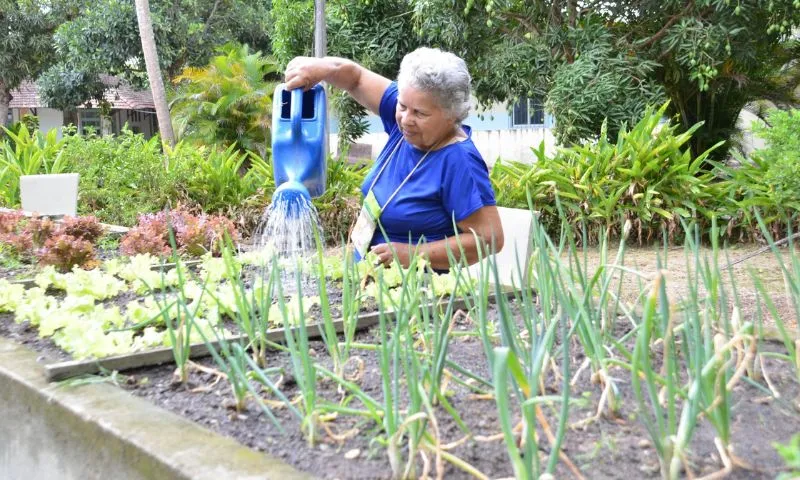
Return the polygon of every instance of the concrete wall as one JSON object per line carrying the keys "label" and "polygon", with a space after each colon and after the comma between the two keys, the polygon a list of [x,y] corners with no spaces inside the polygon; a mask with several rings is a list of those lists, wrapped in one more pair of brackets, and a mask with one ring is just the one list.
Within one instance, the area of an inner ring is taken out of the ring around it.
{"label": "concrete wall", "polygon": [[[63,125],[63,113],[59,110],[47,108],[36,108],[36,115],[39,120],[39,127],[41,131],[48,132],[53,129],[58,129],[57,135],[59,139],[61,136],[61,128]],[[22,109],[18,108],[11,109],[13,121],[15,122],[20,121],[25,114],[31,114],[31,110],[26,108]]]}
{"label": "concrete wall", "polygon": [[743,152],[747,157],[753,150],[759,149],[765,147],[765,142],[762,138],[755,136],[752,130],[752,126],[754,122],[764,125],[764,121],[759,118],[756,114],[746,110],[742,110],[737,121],[736,127],[739,129],[742,140],[741,145]]}
{"label": "concrete wall", "polygon": [[[552,133],[553,117],[545,113],[545,123],[541,125],[518,127],[513,127],[508,109],[504,104],[496,104],[486,110],[473,110],[463,123],[472,127],[472,137],[473,141],[489,166],[493,165],[498,158],[532,163],[535,159],[530,148],[538,147],[541,142],[545,141],[546,153],[553,154],[557,145]],[[372,154],[371,158],[375,159],[381,150],[387,139],[387,135],[383,132],[383,124],[377,115],[369,115],[366,119],[368,126],[368,133],[359,139],[357,143],[371,146]],[[334,152],[338,136],[338,122],[335,115],[331,115],[329,126],[331,135],[331,148]]]}
{"label": "concrete wall", "polygon": [[246,448],[231,439],[225,438],[108,384],[85,385],[80,387],[62,387],[45,382],[43,369],[37,360],[37,354],[6,339],[0,338],[0,480],[108,480],[172,480],[201,479],[215,480],[276,479],[304,479],[311,478],[279,460]]}

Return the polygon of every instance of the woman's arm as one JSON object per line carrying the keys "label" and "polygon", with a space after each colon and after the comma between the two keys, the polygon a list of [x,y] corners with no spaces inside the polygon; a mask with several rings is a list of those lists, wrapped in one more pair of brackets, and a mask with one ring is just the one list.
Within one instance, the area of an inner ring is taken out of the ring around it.
{"label": "woman's arm", "polygon": [[[496,206],[484,206],[457,224],[462,233],[457,237],[450,237],[440,240],[420,245],[417,253],[427,258],[432,268],[439,270],[444,270],[450,268],[450,261],[448,257],[448,248],[458,262],[461,258],[462,247],[468,264],[478,262],[478,243],[482,244],[484,255],[493,248],[495,253],[500,252],[504,244],[504,236],[498,212]],[[390,265],[394,259],[391,249],[395,249],[403,267],[408,267],[410,257],[415,246],[399,242],[391,242],[391,248],[389,244],[381,244],[373,246],[371,251],[376,254],[384,265]]]}
{"label": "woman's arm", "polygon": [[384,93],[391,82],[386,78],[367,69],[350,60],[334,57],[315,58],[311,57],[296,57],[288,63],[285,75],[286,90],[302,88],[306,90],[323,81],[327,82],[335,87],[346,91],[360,104],[373,113],[378,114],[381,100]]}

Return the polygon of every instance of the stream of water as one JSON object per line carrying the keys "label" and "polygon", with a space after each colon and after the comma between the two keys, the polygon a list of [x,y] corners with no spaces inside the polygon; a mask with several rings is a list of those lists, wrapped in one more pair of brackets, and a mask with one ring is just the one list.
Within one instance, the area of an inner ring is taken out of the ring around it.
{"label": "stream of water", "polygon": [[[256,232],[256,248],[265,252],[270,252],[270,256],[276,256],[281,268],[281,282],[284,293],[292,293],[297,291],[297,266],[316,254],[315,229],[322,243],[323,237],[322,228],[316,208],[309,199],[301,195],[278,195],[264,212]],[[316,276],[314,271],[300,271],[302,292],[316,292]],[[264,269],[265,275],[269,270],[272,258],[268,258]]]}

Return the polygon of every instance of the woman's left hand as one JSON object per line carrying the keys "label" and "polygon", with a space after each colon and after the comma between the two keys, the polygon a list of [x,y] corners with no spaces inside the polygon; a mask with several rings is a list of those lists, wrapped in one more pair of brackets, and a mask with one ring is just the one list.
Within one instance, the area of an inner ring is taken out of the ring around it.
{"label": "woman's left hand", "polygon": [[371,248],[371,252],[375,254],[378,258],[379,263],[387,267],[391,265],[394,260],[393,248],[396,253],[400,264],[403,268],[408,268],[411,255],[411,248],[409,244],[396,242],[377,244]]}

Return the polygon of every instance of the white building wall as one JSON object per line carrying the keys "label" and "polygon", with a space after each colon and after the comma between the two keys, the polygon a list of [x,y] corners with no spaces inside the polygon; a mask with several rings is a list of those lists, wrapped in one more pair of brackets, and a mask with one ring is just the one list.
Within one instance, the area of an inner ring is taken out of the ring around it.
{"label": "white building wall", "polygon": [[39,120],[40,131],[47,132],[53,129],[56,129],[58,138],[61,138],[61,128],[63,125],[63,115],[62,111],[48,108],[37,108],[37,116]]}
{"label": "white building wall", "polygon": [[[520,161],[533,164],[535,157],[530,148],[538,148],[541,142],[545,141],[545,150],[548,155],[554,155],[556,148],[556,143],[551,129],[544,127],[473,131],[472,136],[473,141],[486,162],[491,167],[498,159]],[[382,132],[366,134],[358,140],[358,144],[367,144],[371,146],[371,158],[375,160],[388,139],[388,135]],[[331,134],[330,139],[331,152],[335,153],[339,135]]]}
{"label": "white building wall", "polygon": [[152,137],[154,133],[152,126],[154,121],[150,118],[156,114],[142,111],[136,112],[120,110],[114,112],[117,117],[117,130],[121,131],[122,127],[127,123],[129,128],[134,132],[143,134],[147,138]]}
{"label": "white building wall", "polygon": [[747,110],[743,109],[738,118],[736,126],[741,137],[741,144],[742,152],[745,156],[749,156],[754,150],[760,149],[765,147],[765,141],[761,138],[755,135],[752,129],[753,122],[757,122],[764,125],[764,121],[760,119],[757,115]]}

